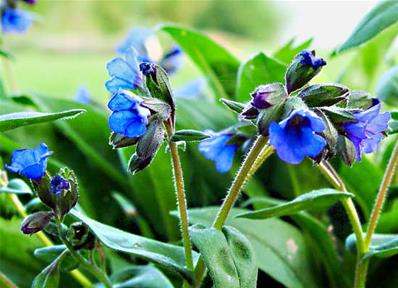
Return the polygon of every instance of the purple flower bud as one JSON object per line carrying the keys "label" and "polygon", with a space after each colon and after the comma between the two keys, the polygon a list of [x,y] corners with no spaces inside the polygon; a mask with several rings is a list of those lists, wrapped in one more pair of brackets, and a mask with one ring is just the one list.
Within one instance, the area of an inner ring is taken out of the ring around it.
{"label": "purple flower bud", "polygon": [[260,109],[266,109],[280,102],[287,97],[283,84],[279,83],[271,83],[273,84],[262,85],[257,87],[251,94],[252,98],[253,98],[251,103],[255,108]]}
{"label": "purple flower bud", "polygon": [[305,50],[304,50],[299,53],[299,56],[301,56],[300,62],[305,65],[310,66],[315,70],[316,70],[321,67],[326,65],[326,61],[322,58],[319,58],[315,57],[315,53],[311,51]]}
{"label": "purple flower bud", "polygon": [[58,195],[62,193],[63,191],[68,190],[71,188],[69,181],[59,175],[55,175],[51,180],[50,185],[50,192],[56,195]]}
{"label": "purple flower bud", "polygon": [[147,76],[156,72],[156,67],[153,63],[147,62],[142,62],[139,66],[140,70],[143,74],[143,75]]}
{"label": "purple flower bud", "polygon": [[21,225],[21,231],[25,234],[33,234],[38,232],[42,230],[47,226],[54,215],[54,212],[41,211],[30,215],[26,217],[23,221]]}

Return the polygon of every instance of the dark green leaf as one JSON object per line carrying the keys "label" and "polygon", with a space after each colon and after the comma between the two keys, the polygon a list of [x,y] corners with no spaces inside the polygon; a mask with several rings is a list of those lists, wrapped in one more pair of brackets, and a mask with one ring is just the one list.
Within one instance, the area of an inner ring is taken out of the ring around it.
{"label": "dark green leaf", "polygon": [[398,2],[394,1],[385,0],[378,3],[362,20],[351,35],[337,50],[339,53],[352,48],[360,45],[368,41],[374,37],[385,29],[393,24],[398,21]]}
{"label": "dark green leaf", "polygon": [[210,137],[211,136],[207,133],[201,131],[190,129],[183,129],[185,130],[180,130],[176,131],[171,139],[171,141],[176,141],[174,142],[183,141],[190,141],[188,142],[196,141],[200,141]]}
{"label": "dark green leaf", "polygon": [[76,117],[86,111],[82,109],[72,109],[64,111],[51,113],[31,112],[18,112],[9,114],[1,115],[0,118],[0,132],[2,132],[24,126],[29,125],[46,122],[52,121],[60,119],[70,119]]}
{"label": "dark green leaf", "polygon": [[[234,227],[249,239],[255,253],[259,268],[284,285],[289,288],[295,287],[299,287],[303,288],[318,287],[315,280],[308,257],[308,251],[302,234],[293,226],[278,219],[257,220],[235,219],[236,215],[248,211],[243,209],[233,209],[229,218],[226,224]],[[219,207],[208,207],[206,208],[190,209],[189,214],[191,223],[201,224],[207,227],[210,227],[218,211]],[[172,215],[176,215],[174,211]]]}
{"label": "dark green leaf", "polygon": [[[118,251],[130,254],[135,256],[157,264],[177,274],[191,282],[193,281],[192,272],[185,268],[185,262],[184,251],[182,247],[169,244],[128,233],[113,227],[100,223],[85,216],[76,210],[72,210],[71,213],[76,217],[89,226],[91,230],[105,246]],[[198,254],[194,254],[196,259]]]}
{"label": "dark green leaf", "polygon": [[234,98],[236,82],[237,72],[239,65],[239,61],[231,54],[228,51],[208,37],[196,31],[177,26],[167,25],[161,27],[161,30],[169,34],[179,45],[197,66],[201,69],[203,73],[208,79],[210,84],[213,88],[216,96],[220,98]]}
{"label": "dark green leaf", "polygon": [[254,91],[257,86],[267,84],[274,82],[284,82],[284,78],[286,66],[278,61],[265,55],[265,54],[261,52],[256,55],[241,64],[238,74],[237,94],[236,99],[242,102],[250,100],[250,93]]}
{"label": "dark green leaf", "polygon": [[129,267],[121,271],[117,272],[110,277],[114,288],[174,288],[173,284],[163,275],[164,274],[152,265],[147,265],[145,266],[137,266]]}
{"label": "dark green leaf", "polygon": [[60,274],[59,264],[63,259],[66,254],[65,252],[60,255],[51,263],[34,278],[31,288],[52,288],[57,287],[59,286]]}
{"label": "dark green leaf", "polygon": [[238,215],[236,216],[239,218],[260,219],[264,219],[273,217],[277,217],[294,214],[300,211],[305,210],[322,207],[327,207],[334,204],[337,201],[349,198],[354,196],[353,194],[345,192],[341,192],[334,189],[320,189],[303,194],[291,201],[277,206],[263,209]]}
{"label": "dark green leaf", "polygon": [[60,264],[60,267],[62,271],[70,271],[75,269],[79,266],[75,259],[74,258],[70,253],[65,251],[66,249],[65,245],[55,245],[48,247],[44,247],[36,249],[33,254],[39,259],[43,260],[49,263],[53,261],[63,253],[66,253],[62,261],[62,264]]}
{"label": "dark green leaf", "polygon": [[32,190],[31,189],[23,180],[17,178],[9,181],[7,186],[1,187],[0,188],[0,193],[4,193],[21,194],[32,194]]}

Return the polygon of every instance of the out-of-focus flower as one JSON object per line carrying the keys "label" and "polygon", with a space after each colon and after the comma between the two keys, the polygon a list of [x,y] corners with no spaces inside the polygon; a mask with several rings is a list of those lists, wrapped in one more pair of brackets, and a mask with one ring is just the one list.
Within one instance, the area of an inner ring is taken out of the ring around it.
{"label": "out-of-focus flower", "polygon": [[291,164],[299,164],[306,156],[315,157],[319,155],[326,145],[326,140],[317,134],[325,130],[325,125],[321,119],[314,112],[307,110],[295,110],[285,119],[278,123],[274,122],[270,124],[269,132],[270,144],[275,148],[278,155],[282,160]]}
{"label": "out-of-focus flower", "polygon": [[91,103],[92,99],[91,95],[88,89],[84,86],[80,86],[77,91],[75,97],[75,101],[83,104],[87,104]]}
{"label": "out-of-focus flower", "polygon": [[31,14],[30,13],[23,10],[17,8],[5,7],[2,12],[1,18],[1,22],[2,28],[3,33],[22,33],[24,32],[31,26],[33,18]]}
{"label": "out-of-focus flower", "polygon": [[364,111],[355,113],[353,114],[357,120],[356,122],[350,122],[343,125],[346,135],[351,141],[354,145],[356,150],[356,157],[357,161],[361,161],[361,152],[366,153],[371,153],[375,151],[378,147],[383,137],[383,132],[387,130],[389,121],[391,117],[391,113],[387,112],[380,114],[381,104],[378,99],[374,99],[374,104],[368,109]]}
{"label": "out-of-focus flower", "polygon": [[139,69],[139,65],[137,59],[137,54],[134,49],[130,49],[126,54],[125,59],[118,57],[108,62],[107,66],[108,74],[112,77],[105,84],[107,90],[113,94],[119,91],[119,89],[130,90],[134,90],[143,86],[143,76]]}
{"label": "out-of-focus flower", "polygon": [[161,60],[160,59],[159,64],[168,74],[172,74],[176,72],[182,67],[183,63],[183,53],[180,47],[176,46],[174,46],[169,52],[165,54]]}
{"label": "out-of-focus flower", "polygon": [[148,53],[146,46],[145,47],[145,42],[150,35],[152,34],[152,30],[150,29],[145,28],[141,27],[137,27],[130,30],[121,44],[117,47],[116,51],[121,54],[125,54],[130,50],[128,49],[134,48],[137,52],[138,55],[142,57],[147,57]]}
{"label": "out-of-focus flower", "polygon": [[216,134],[211,137],[204,140],[199,144],[199,150],[206,158],[215,162],[216,168],[218,172],[223,173],[229,171],[233,163],[234,156],[239,146],[236,143],[232,144],[228,143],[234,135],[229,133],[227,134]]}
{"label": "out-of-focus flower", "polygon": [[182,98],[191,99],[199,97],[204,95],[206,84],[206,79],[204,78],[197,78],[199,79],[192,80],[186,83],[185,85],[174,90],[174,94],[176,98]]}
{"label": "out-of-focus flower", "polygon": [[11,160],[11,165],[4,165],[10,171],[26,177],[33,180],[38,180],[44,176],[46,170],[47,164],[47,158],[53,153],[48,150],[47,144],[41,143],[38,147],[34,148],[22,149],[15,150],[12,155]]}
{"label": "out-of-focus flower", "polygon": [[108,104],[108,108],[113,112],[109,118],[109,125],[111,130],[126,137],[133,138],[142,136],[146,131],[148,122],[148,118],[150,114],[149,110],[141,105],[142,100],[133,95],[129,95],[124,91],[118,91],[111,99]]}

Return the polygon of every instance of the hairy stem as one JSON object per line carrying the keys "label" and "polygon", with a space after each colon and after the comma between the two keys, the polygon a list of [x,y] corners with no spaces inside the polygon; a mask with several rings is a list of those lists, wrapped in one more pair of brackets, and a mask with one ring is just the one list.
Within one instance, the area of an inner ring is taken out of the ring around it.
{"label": "hairy stem", "polygon": [[[69,273],[84,287],[93,287],[93,285],[89,279],[83,275],[80,271],[76,270],[74,270]],[[11,200],[20,216],[24,218],[28,216],[23,205],[15,194],[8,194]],[[42,231],[35,233],[35,235],[44,245],[48,247],[53,246],[52,242]]]}
{"label": "hairy stem", "polygon": [[80,263],[81,267],[87,270],[108,288],[112,288],[112,284],[105,272],[101,270],[96,266],[92,264],[80,254],[76,251],[74,249],[72,245],[69,241],[65,236],[62,231],[61,224],[63,223],[58,219],[57,218],[57,223],[58,233],[60,238],[76,261]]}
{"label": "hairy stem", "polygon": [[[363,271],[362,262],[362,255],[366,252],[364,239],[363,232],[360,220],[357,211],[353,202],[351,198],[341,200],[347,214],[356,237],[357,255],[356,268],[354,284],[354,287],[358,288],[365,286],[360,286],[362,281],[363,275],[367,273]],[[342,192],[347,192],[346,186],[342,180],[329,162],[323,161],[318,166],[321,171],[332,184],[336,189]]]}
{"label": "hairy stem", "polygon": [[[256,160],[266,145],[268,140],[265,136],[259,135],[248,153],[239,170],[235,178],[219,211],[213,224],[213,227],[219,230],[222,228],[239,195],[241,190],[249,178],[254,172],[251,167],[255,167]],[[267,157],[271,154],[269,152],[267,149],[266,153]],[[274,148],[268,147],[270,151]]]}

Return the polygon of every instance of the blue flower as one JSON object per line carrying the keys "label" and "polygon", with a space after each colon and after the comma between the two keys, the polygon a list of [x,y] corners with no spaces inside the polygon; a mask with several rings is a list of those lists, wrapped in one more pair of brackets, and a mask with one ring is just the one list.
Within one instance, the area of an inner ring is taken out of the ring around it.
{"label": "blue flower", "polygon": [[317,58],[312,52],[307,50],[304,50],[299,53],[299,56],[301,56],[300,62],[305,65],[310,66],[315,70],[316,70],[321,67],[326,65],[326,61],[325,60],[321,58]]}
{"label": "blue flower", "polygon": [[145,28],[141,27],[137,27],[130,30],[127,35],[124,41],[117,47],[116,51],[121,54],[126,54],[129,50],[130,48],[134,48],[137,52],[137,54],[143,57],[147,57],[148,53],[147,48],[146,50],[145,42],[150,35],[152,34],[152,30],[150,29]]}
{"label": "blue flower", "polygon": [[87,88],[88,87],[82,86],[80,86],[77,91],[75,97],[75,101],[84,104],[89,104],[91,101],[91,97],[90,93]]}
{"label": "blue flower", "polygon": [[113,94],[116,93],[121,89],[128,90],[134,90],[143,86],[143,76],[139,69],[137,58],[137,54],[134,49],[130,49],[126,55],[125,59],[118,57],[108,62],[107,67],[108,72],[111,77],[112,78],[105,83],[107,90]]}
{"label": "blue flower", "polygon": [[190,99],[199,98],[200,96],[204,96],[206,85],[206,79],[204,78],[197,78],[186,83],[185,85],[174,90],[174,94],[176,98],[181,98]]}
{"label": "blue flower", "polygon": [[378,149],[378,147],[383,137],[383,133],[388,127],[388,123],[391,117],[391,113],[387,112],[380,114],[381,104],[378,99],[374,99],[374,104],[370,108],[366,110],[361,112],[357,112],[353,114],[357,120],[356,122],[350,122],[343,125],[346,135],[351,141],[354,145],[356,149],[356,155],[357,161],[361,161],[361,152],[366,153],[371,153]]}
{"label": "blue flower", "polygon": [[2,20],[1,18],[2,27],[2,31],[5,33],[20,33],[24,32],[31,26],[32,22],[32,15],[29,13],[25,11],[15,8],[7,7],[3,10],[2,15]]}
{"label": "blue flower", "polygon": [[23,149],[15,150],[12,155],[11,160],[11,165],[4,165],[8,170],[14,173],[17,173],[30,179],[34,180],[38,180],[44,176],[46,170],[47,162],[47,158],[53,153],[49,151],[46,144],[42,143],[38,147],[34,148]]}
{"label": "blue flower", "polygon": [[270,144],[275,148],[278,155],[281,159],[291,164],[299,164],[306,156],[315,157],[319,155],[326,145],[326,140],[320,136],[316,134],[324,130],[325,126],[321,119],[314,112],[307,110],[295,110],[285,119],[278,123],[274,122],[270,124],[269,132]]}
{"label": "blue flower", "polygon": [[238,144],[230,144],[228,143],[233,136],[233,134],[217,134],[202,141],[199,145],[199,152],[203,154],[206,158],[215,162],[216,168],[218,172],[223,173],[229,171],[233,163],[234,156],[238,148]]}
{"label": "blue flower", "polygon": [[109,125],[111,130],[126,137],[130,138],[134,138],[142,136],[146,131],[148,122],[148,118],[150,114],[149,110],[141,105],[141,100],[136,97],[128,95],[123,91],[118,91],[111,99],[108,104],[108,108],[113,112],[109,118]]}
{"label": "blue flower", "polygon": [[50,192],[56,195],[58,195],[62,193],[63,191],[71,189],[70,188],[70,182],[61,176],[59,175],[57,175],[53,177],[50,182]]}
{"label": "blue flower", "polygon": [[168,74],[172,74],[176,72],[179,68],[180,69],[183,64],[183,54],[181,48],[177,46],[175,46],[167,53],[166,53],[160,61],[159,64]]}

